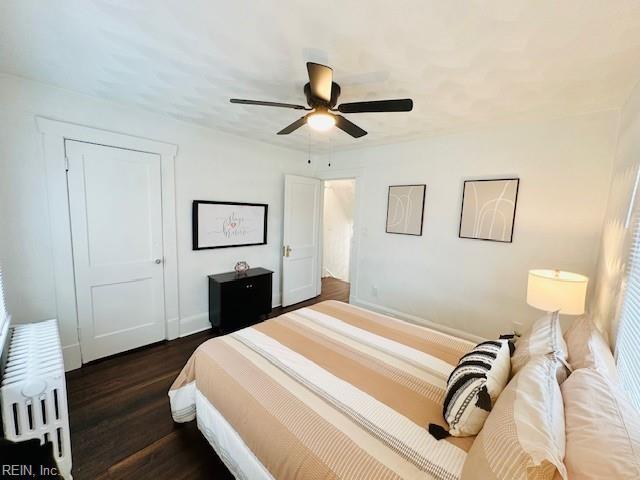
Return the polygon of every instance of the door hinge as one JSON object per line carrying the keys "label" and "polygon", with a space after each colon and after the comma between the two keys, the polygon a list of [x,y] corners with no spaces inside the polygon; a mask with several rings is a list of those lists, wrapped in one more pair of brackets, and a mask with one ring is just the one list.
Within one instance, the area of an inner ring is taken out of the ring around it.
{"label": "door hinge", "polygon": [[68,172],[69,170],[69,160],[67,156],[65,154],[65,171]]}

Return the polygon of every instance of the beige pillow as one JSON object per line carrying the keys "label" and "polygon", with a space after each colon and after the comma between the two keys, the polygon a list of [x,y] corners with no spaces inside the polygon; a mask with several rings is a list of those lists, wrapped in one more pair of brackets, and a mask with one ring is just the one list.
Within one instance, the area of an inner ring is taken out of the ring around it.
{"label": "beige pillow", "polygon": [[529,479],[552,480],[557,472],[563,480],[568,478],[563,462],[565,446],[565,431],[563,405],[560,389],[555,377],[556,361],[548,356],[537,356],[530,360],[509,383],[498,399],[479,434],[468,453],[461,475],[461,480],[524,480]]}
{"label": "beige pillow", "polygon": [[623,480],[640,479],[640,416],[619,386],[606,377],[604,373],[590,369],[580,369],[573,372],[561,388],[564,400],[566,425],[566,450],[565,463],[570,479],[593,480],[610,479]]}
{"label": "beige pillow", "polygon": [[590,368],[598,370],[608,378],[614,381],[618,382],[618,376],[614,357],[607,342],[595,325],[588,316],[583,316],[573,322],[571,326],[564,335],[568,349],[568,360],[573,370],[584,368]]}
{"label": "beige pillow", "polygon": [[517,340],[515,352],[511,359],[512,369],[512,377],[529,362],[529,360],[537,356],[551,355],[557,359],[556,370],[557,382],[562,383],[568,375],[567,346],[562,335],[558,312],[552,312],[545,315],[533,323],[530,329],[526,332]]}

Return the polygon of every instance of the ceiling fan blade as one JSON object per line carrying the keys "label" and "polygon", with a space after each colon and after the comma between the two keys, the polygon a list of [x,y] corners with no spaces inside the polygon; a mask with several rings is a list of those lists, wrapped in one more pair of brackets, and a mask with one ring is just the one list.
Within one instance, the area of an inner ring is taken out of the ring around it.
{"label": "ceiling fan blade", "polygon": [[306,116],[304,116],[299,119],[295,121],[277,133],[279,135],[284,135],[289,134],[301,127],[306,123]]}
{"label": "ceiling fan blade", "polygon": [[229,102],[237,104],[254,105],[263,106],[278,107],[296,109],[307,110],[310,109],[301,105],[297,105],[293,104],[276,102],[264,101],[251,100],[231,98]]}
{"label": "ceiling fan blade", "polygon": [[339,128],[350,135],[355,138],[359,138],[363,136],[367,135],[367,132],[342,116],[340,115],[335,115],[336,125]]}
{"label": "ceiling fan blade", "polygon": [[310,81],[310,87],[312,95],[326,102],[330,102],[333,78],[333,71],[330,67],[312,62],[307,62],[307,68]]}
{"label": "ceiling fan blade", "polygon": [[413,107],[413,101],[410,99],[397,99],[393,100],[389,100],[369,101],[344,103],[338,106],[338,110],[342,113],[352,113],[375,112],[398,112],[411,111]]}

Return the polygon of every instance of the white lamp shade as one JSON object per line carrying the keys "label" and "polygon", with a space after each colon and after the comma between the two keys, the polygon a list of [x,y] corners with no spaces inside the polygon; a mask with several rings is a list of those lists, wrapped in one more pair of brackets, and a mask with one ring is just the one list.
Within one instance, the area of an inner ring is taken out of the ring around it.
{"label": "white lamp shade", "polygon": [[527,302],[530,306],[546,311],[558,311],[562,314],[571,315],[579,315],[585,312],[585,303],[588,281],[588,277],[574,273],[556,270],[530,270],[528,277]]}

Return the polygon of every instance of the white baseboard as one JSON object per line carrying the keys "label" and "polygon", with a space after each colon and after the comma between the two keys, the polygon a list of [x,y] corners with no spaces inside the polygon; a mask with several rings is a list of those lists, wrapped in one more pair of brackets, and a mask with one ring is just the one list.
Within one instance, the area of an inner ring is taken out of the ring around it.
{"label": "white baseboard", "polygon": [[81,352],[79,343],[68,345],[62,347],[62,351],[65,369],[65,371],[69,371],[77,369],[81,367],[82,363]]}
{"label": "white baseboard", "polygon": [[180,322],[178,317],[167,319],[167,340],[172,340],[178,338],[180,335]]}
{"label": "white baseboard", "polygon": [[[193,334],[210,328],[208,312],[181,319],[176,318],[168,320],[167,329],[167,339],[171,340]],[[82,364],[81,352],[79,343],[62,346],[63,360],[64,358],[65,371],[70,371],[80,368]]]}
{"label": "white baseboard", "polygon": [[281,305],[281,296],[278,292],[278,294],[273,295],[272,302],[272,306],[273,308],[277,307]]}
{"label": "white baseboard", "polygon": [[479,343],[487,339],[452,327],[446,326],[414,315],[403,312],[387,307],[359,299],[356,297],[350,297],[350,303],[396,318],[420,325],[429,327],[429,328],[477,343]]}
{"label": "white baseboard", "polygon": [[206,312],[198,314],[181,318],[179,322],[179,337],[183,337],[203,331],[212,327],[209,321],[209,314],[210,313]]}

